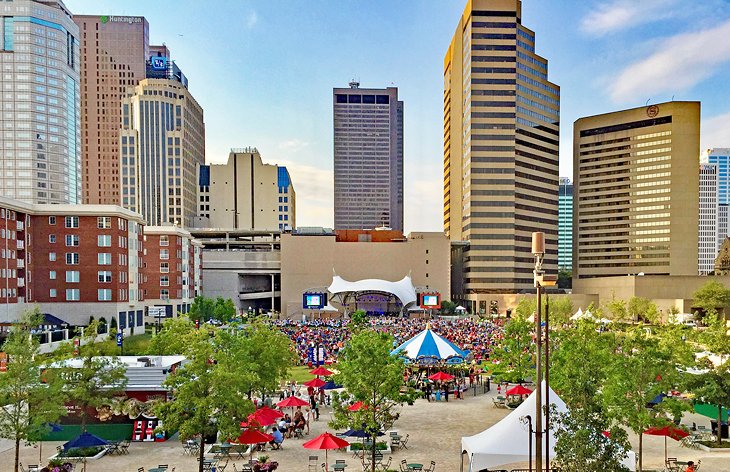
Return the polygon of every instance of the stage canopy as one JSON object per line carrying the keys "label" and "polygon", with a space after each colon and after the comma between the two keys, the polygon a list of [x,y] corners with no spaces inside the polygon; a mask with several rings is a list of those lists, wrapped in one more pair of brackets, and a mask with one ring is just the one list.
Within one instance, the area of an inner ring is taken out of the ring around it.
{"label": "stage canopy", "polygon": [[392,351],[391,354],[397,354],[412,360],[417,361],[421,359],[426,359],[447,360],[451,358],[466,358],[467,352],[461,350],[453,343],[434,332],[427,325],[427,328],[409,340],[405,342]]}
{"label": "stage canopy", "polygon": [[379,279],[365,279],[352,282],[335,275],[328,290],[331,294],[340,294],[364,292],[381,292],[391,294],[398,298],[401,303],[404,307],[417,301],[416,292],[411,279],[408,275],[399,281],[395,282]]}

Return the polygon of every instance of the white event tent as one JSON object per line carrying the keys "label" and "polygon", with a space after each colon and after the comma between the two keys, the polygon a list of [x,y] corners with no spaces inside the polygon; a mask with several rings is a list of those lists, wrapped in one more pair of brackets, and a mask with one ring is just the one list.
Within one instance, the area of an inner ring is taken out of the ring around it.
{"label": "white event tent", "polygon": [[[533,437],[533,450],[529,451],[529,440],[528,425],[520,419],[529,415],[533,418],[533,429],[536,410],[536,394],[534,391],[528,398],[507,416],[499,422],[482,432],[470,437],[462,437],[462,453],[469,457],[469,472],[476,472],[486,469],[490,469],[502,465],[529,461],[530,455],[534,456],[535,445]],[[560,412],[566,412],[567,408],[565,404],[553,390],[549,388],[551,407]],[[623,463],[631,471],[635,471],[635,455],[633,451],[628,451]],[[554,430],[551,426],[550,458],[555,458],[554,443]],[[545,386],[544,381],[541,386],[544,400]],[[543,412],[543,426],[545,421]]]}

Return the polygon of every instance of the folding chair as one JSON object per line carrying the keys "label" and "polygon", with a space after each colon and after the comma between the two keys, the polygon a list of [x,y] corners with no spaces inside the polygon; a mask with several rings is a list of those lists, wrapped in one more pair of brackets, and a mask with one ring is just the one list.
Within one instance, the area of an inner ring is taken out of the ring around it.
{"label": "folding chair", "polygon": [[409,439],[409,434],[405,434],[407,435],[405,437],[401,439],[400,443],[400,447],[403,449],[408,449],[407,447],[407,443]]}
{"label": "folding chair", "polygon": [[316,472],[317,468],[318,456],[314,456],[310,455],[309,457],[309,461],[308,472]]}

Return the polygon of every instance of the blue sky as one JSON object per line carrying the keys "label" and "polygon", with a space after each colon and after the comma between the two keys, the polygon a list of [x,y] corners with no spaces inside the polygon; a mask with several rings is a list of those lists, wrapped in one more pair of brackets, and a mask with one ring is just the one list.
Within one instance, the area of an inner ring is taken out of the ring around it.
{"label": "blue sky", "polygon": [[[297,194],[297,225],[302,226],[332,226],[332,88],[345,86],[354,77],[365,87],[397,86],[405,107],[405,230],[442,230],[442,135],[443,57],[464,7],[465,0],[305,0],[65,0],[73,13],[145,16],[149,22],[151,42],[168,44],[174,59],[190,80],[190,89],[205,111],[207,161],[222,162],[232,147],[257,146],[265,162],[284,164],[290,169]],[[561,175],[572,176],[572,123],[579,117],[670,100],[700,100],[702,104],[702,147],[730,147],[730,0],[523,0],[523,24],[536,32],[536,52],[549,60],[549,79],[561,87]]]}

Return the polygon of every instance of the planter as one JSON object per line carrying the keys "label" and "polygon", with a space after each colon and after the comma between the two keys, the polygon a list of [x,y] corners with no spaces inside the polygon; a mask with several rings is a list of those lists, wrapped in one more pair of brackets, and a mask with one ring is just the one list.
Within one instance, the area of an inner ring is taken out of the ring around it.
{"label": "planter", "polygon": [[55,459],[59,459],[65,462],[73,462],[71,463],[79,462],[83,462],[85,458],[87,461],[92,460],[97,460],[106,455],[107,449],[103,449],[94,456],[83,457],[61,456],[58,452],[49,458],[49,461]]}
{"label": "planter", "polygon": [[730,448],[711,448],[702,444],[698,443],[696,445],[697,448],[706,452],[711,452],[709,453],[716,452],[730,452]]}

